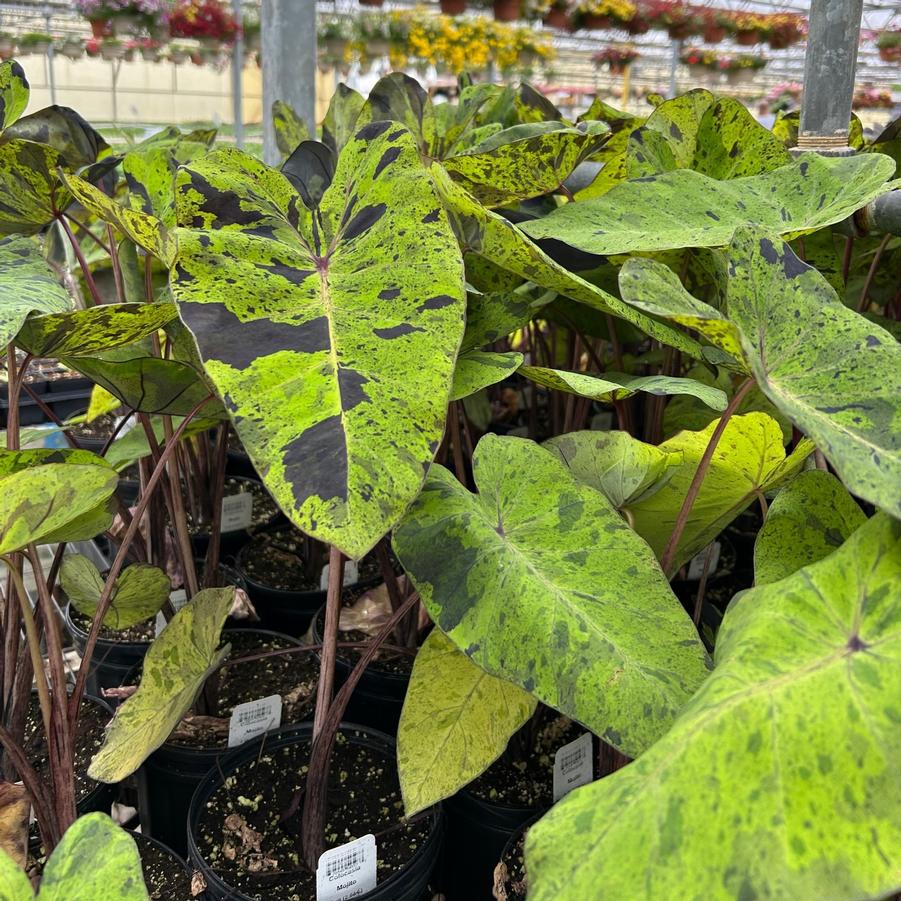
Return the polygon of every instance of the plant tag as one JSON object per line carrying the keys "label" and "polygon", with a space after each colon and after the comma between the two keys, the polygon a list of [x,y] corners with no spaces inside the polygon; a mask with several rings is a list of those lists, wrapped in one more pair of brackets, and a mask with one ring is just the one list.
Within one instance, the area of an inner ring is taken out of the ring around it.
{"label": "plant tag", "polygon": [[[187,604],[187,597],[185,588],[170,592],[169,601],[176,613]],[[155,625],[155,636],[158,637],[165,627],[167,623],[163,613],[159,612],[156,616]]]}
{"label": "plant tag", "polygon": [[[699,581],[703,573],[705,561],[710,545],[692,558],[689,564],[687,578],[690,581]],[[719,561],[721,550],[721,544],[718,540],[712,543],[712,551],[707,573],[709,578],[715,573]]]}
{"label": "plant tag", "polygon": [[242,492],[237,494],[224,497],[222,502],[221,517],[221,533],[232,532],[249,528],[252,524],[253,512],[253,494],[249,492]]}
{"label": "plant tag", "polygon": [[[359,580],[358,565],[356,561],[346,560],[344,565],[343,586],[355,585]],[[320,579],[320,590],[327,590],[329,574],[330,564],[326,563],[322,571]]]}
{"label": "plant tag", "polygon": [[561,747],[556,753],[554,758],[553,781],[553,798],[555,803],[572,790],[593,781],[592,738],[591,734],[586,732],[575,740]]}
{"label": "plant tag", "polygon": [[375,889],[377,884],[377,865],[376,842],[373,834],[368,834],[358,839],[326,851],[319,858],[316,877],[316,901],[343,901],[361,896]]}
{"label": "plant tag", "polygon": [[234,707],[229,723],[228,747],[234,747],[242,744],[272,729],[278,728],[281,724],[282,710],[282,699],[280,695],[273,695],[268,697],[240,704]]}
{"label": "plant tag", "polygon": [[612,429],[613,423],[613,415],[611,411],[601,411],[592,416],[590,423],[590,430],[601,431],[608,431]]}

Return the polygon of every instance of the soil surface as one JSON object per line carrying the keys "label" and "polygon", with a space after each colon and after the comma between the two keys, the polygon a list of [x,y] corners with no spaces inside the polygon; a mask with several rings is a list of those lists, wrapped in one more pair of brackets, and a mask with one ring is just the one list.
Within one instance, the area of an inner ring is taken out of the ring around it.
{"label": "soil surface", "polygon": [[[227,476],[225,480],[224,497],[250,491],[253,495],[253,506],[251,528],[257,528],[270,522],[280,513],[279,508],[261,483],[251,480],[240,479],[236,477]],[[195,523],[190,510],[186,509],[186,515],[189,532],[194,535],[207,534],[210,529],[210,523],[206,522]]]}
{"label": "soil surface", "polygon": [[574,740],[586,731],[584,727],[562,716],[558,716],[539,729],[528,751],[522,754],[522,746],[526,744],[530,723],[526,725],[511,741],[505,753],[481,775],[468,785],[466,790],[480,799],[511,806],[536,809],[550,807],[553,802],[553,768],[554,756],[559,748]]}
{"label": "soil surface", "polygon": [[105,440],[110,437],[124,411],[104,414],[90,422],[83,423],[72,426],[70,430],[76,438],[85,438],[99,440]]}
{"label": "soil surface", "polygon": [[[227,778],[208,801],[197,826],[197,843],[202,856],[228,885],[259,901],[292,901],[315,898],[315,876],[300,863],[298,846],[304,789],[309,758],[309,745],[300,743],[262,754]],[[427,837],[431,823],[427,817],[404,823],[403,809],[393,752],[378,751],[351,744],[344,733],[338,736],[330,764],[329,808],[325,827],[326,847],[335,847],[371,832],[376,836],[378,855],[378,880],[381,884],[406,864]]]}
{"label": "soil surface", "polygon": [[[188,716],[179,726],[168,741],[173,744],[206,748],[227,747],[228,721],[236,705],[277,694],[283,698],[282,725],[298,724],[312,715],[318,678],[319,660],[311,651],[260,659],[235,666],[226,665],[218,673],[215,686],[206,684],[203,697],[212,705],[200,716]],[[278,636],[268,636],[252,630],[235,630],[222,638],[231,644],[230,660],[272,650],[294,647],[295,643]]]}
{"label": "soil surface", "polygon": [[524,853],[525,842],[528,830],[524,829],[517,837],[515,842],[506,849],[499,864],[494,873],[494,898],[498,901],[526,901],[528,887],[525,870]]}
{"label": "soil surface", "polygon": [[[100,630],[99,637],[107,641],[124,643],[131,642],[151,642],[155,636],[155,616],[125,629],[113,629],[102,625]],[[91,627],[91,620],[79,612],[74,607],[70,607],[70,617],[74,625],[85,632],[89,632]],[[99,659],[99,655],[95,653],[95,659]]]}
{"label": "soil surface", "polygon": [[182,861],[165,851],[155,844],[135,833],[134,837],[140,854],[143,873],[150,901],[186,901],[191,898],[191,889],[190,878]]}

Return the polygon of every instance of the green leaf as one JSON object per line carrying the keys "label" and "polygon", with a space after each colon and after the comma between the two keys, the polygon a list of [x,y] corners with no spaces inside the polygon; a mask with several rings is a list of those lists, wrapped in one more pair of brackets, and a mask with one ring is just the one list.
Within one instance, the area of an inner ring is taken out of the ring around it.
{"label": "green leaf", "polygon": [[53,105],[21,118],[0,135],[0,143],[23,141],[33,142],[53,150],[59,155],[62,165],[72,169],[87,167],[109,153],[109,146],[103,138],[80,114],[68,107]]}
{"label": "green leaf", "polygon": [[33,901],[34,897],[30,882],[23,869],[4,851],[0,848],[0,897],[5,901]]}
{"label": "green leaf", "polygon": [[642,258],[629,258],[621,269],[619,275],[619,285],[623,299],[631,305],[650,314],[671,320],[690,329],[694,329],[735,360],[733,367],[747,372],[747,364],[741,346],[741,340],[737,327],[713,307],[698,300],[686,291],[677,275],[668,267],[653,260]]}
{"label": "green leaf", "polygon": [[428,92],[413,78],[401,72],[392,72],[380,79],[371,90],[356,122],[357,129],[369,123],[388,121],[400,124],[414,137],[419,150],[427,154],[434,144],[436,136],[436,117]]}
{"label": "green leaf", "polygon": [[552,238],[589,253],[604,255],[694,247],[714,247],[728,244],[736,227],[752,221],[773,234],[799,233],[839,222],[883,192],[894,170],[893,160],[874,154],[835,158],[807,154],[791,163],[764,174],[720,182],[693,170],[681,169],[618,184],[602,197],[562,205],[545,218],[523,222],[521,228],[533,239]]}
{"label": "green leaf", "polygon": [[818,470],[809,470],[801,473],[780,491],[770,506],[764,523],[757,537],[754,549],[755,585],[768,584],[794,574],[801,568],[820,561],[833,552],[866,521],[865,515],[841,483],[830,473]]}
{"label": "green leaf", "polygon": [[701,356],[701,346],[685,334],[645,315],[612,295],[593,285],[557,264],[525,236],[519,228],[497,214],[485,208],[451,180],[437,163],[430,170],[439,195],[444,203],[460,244],[468,254],[476,254],[521,277],[591,307],[627,320],[652,337],[695,356]]}
{"label": "green leaf", "polygon": [[488,435],[481,439],[472,462],[478,495],[471,495],[445,468],[433,466],[427,484],[394,534],[393,547],[433,619],[455,644],[490,674],[518,684],[540,700],[581,723],[630,756],[637,755],[665,733],[677,712],[706,677],[707,659],[697,634],[647,547],[602,494],[579,482],[555,455],[528,440]]}
{"label": "green leaf", "polygon": [[581,430],[552,438],[542,445],[558,455],[576,479],[603,493],[617,509],[633,503],[659,489],[682,462],[682,454],[665,450],[633,439],[628,433],[617,431],[602,432]]}
{"label": "green leaf", "polygon": [[45,865],[37,901],[148,901],[140,855],[134,839],[104,813],[94,812],[79,818],[68,829]]}
{"label": "green leaf", "polygon": [[93,780],[115,784],[135,772],[149,755],[163,743],[194,702],[206,678],[228,654],[229,644],[219,648],[220,633],[233,603],[235,590],[231,588],[201,590],[178,611],[151,645],[144,660],[141,681],[137,691],[120,706],[107,731],[103,746],[91,762],[88,773]]}
{"label": "green leaf", "polygon": [[603,142],[606,137],[582,129],[562,127],[559,123],[541,123],[547,127],[536,134],[532,125],[519,125],[496,134],[474,148],[446,159],[443,164],[451,176],[479,201],[489,207],[505,206],[515,201],[536,197],[556,191],[584,157]]}
{"label": "green leaf", "polygon": [[64,463],[84,465],[94,465],[110,469],[108,462],[98,455],[90,451],[65,448],[51,448],[53,449],[0,450],[0,477],[9,475],[23,470],[41,466],[52,463]]}
{"label": "green leaf", "polygon": [[311,136],[306,124],[289,104],[281,100],[275,100],[272,105],[272,117],[277,147],[283,157],[287,158],[291,155],[301,142],[309,140]]}
{"label": "green leaf", "polygon": [[[50,542],[74,529],[71,540],[79,540],[96,536],[97,531],[84,535],[82,517],[95,511],[109,499],[117,486],[118,480],[116,473],[107,467],[80,463],[49,463],[15,472],[0,478],[0,554],[6,554],[23,548],[30,543]],[[108,515],[101,531],[111,523],[112,516]]]}
{"label": "green leaf", "polygon": [[[136,150],[126,153],[121,164],[128,191],[126,197],[130,209],[154,218],[161,223],[160,231],[175,227],[175,176],[178,163],[170,147],[154,147],[142,150]],[[125,219],[132,230],[146,228],[148,224],[140,225],[141,220],[134,217],[121,217],[117,210],[114,216]],[[101,199],[93,195],[92,200],[102,206]],[[95,215],[100,214],[94,209],[90,209]]]}
{"label": "green leaf", "polygon": [[335,156],[328,146],[316,141],[302,141],[281,167],[281,171],[297,191],[307,209],[313,210],[318,207],[325,192],[333,180],[336,162]]}
{"label": "green leaf", "polygon": [[[157,567],[145,564],[133,564],[124,569],[116,580],[109,609],[103,620],[103,626],[117,630],[126,629],[149,618],[157,613],[168,599],[171,589],[169,577]],[[69,555],[64,557],[60,572],[61,585],[72,603],[81,614],[93,620],[105,581],[94,564],[82,555]]]}
{"label": "green leaf", "polygon": [[527,294],[517,291],[500,292],[469,296],[467,306],[466,325],[461,352],[477,349],[494,342],[525,326],[556,296],[554,292],[534,292]]}
{"label": "green leaf", "polygon": [[95,384],[91,390],[91,392],[88,409],[85,415],[85,421],[89,423],[110,413],[115,413],[120,407],[122,403],[121,399],[113,395],[100,385]]}
{"label": "green leaf", "polygon": [[[115,440],[105,456],[107,462],[120,472],[140,459],[150,455],[150,450],[146,435],[143,429],[134,428]],[[205,432],[218,425],[217,421],[206,418],[194,418],[186,427],[181,440]],[[165,441],[165,431],[161,417],[154,415],[151,419],[152,429],[158,443]],[[181,419],[173,419],[173,428],[178,429]]]}
{"label": "green leaf", "polygon": [[0,65],[0,131],[4,130],[18,119],[24,111],[28,103],[30,92],[29,85],[22,67],[16,60],[5,60]]}
{"label": "green leaf", "polygon": [[6,347],[18,334],[27,316],[32,312],[51,313],[70,309],[73,304],[71,298],[43,257],[40,246],[34,239],[18,236],[0,240],[0,268],[4,276],[0,280],[0,347],[5,354]]}
{"label": "green leaf", "polygon": [[278,503],[301,529],[356,558],[365,554],[397,520],[420,489],[426,469],[442,437],[456,354],[463,334],[465,297],[461,253],[410,135],[403,128],[382,122],[366,126],[342,152],[334,179],[315,214],[308,212],[284,175],[235,150],[222,150],[180,170],[180,219],[209,227],[179,231],[179,256],[171,284],[184,322],[194,334],[208,375],[225,402],[243,445]]}
{"label": "green leaf", "polygon": [[552,389],[606,402],[628,398],[639,392],[665,396],[681,394],[694,396],[713,409],[721,412],[728,405],[725,393],[718,389],[687,378],[660,376],[633,376],[620,373],[608,372],[598,375],[531,366],[521,366],[518,372],[536,383]]}
{"label": "green leaf", "polygon": [[517,352],[498,353],[472,350],[460,355],[457,360],[450,400],[459,400],[469,396],[484,388],[497,383],[510,376],[522,365],[523,355]]}
{"label": "green leaf", "polygon": [[510,738],[534,713],[537,703],[529,694],[511,683],[488,674],[457,648],[449,638],[437,628],[430,633],[417,654],[399,723],[397,745],[398,772],[406,813],[408,817],[452,795],[487,769],[503,753]]}
{"label": "green leaf", "polygon": [[329,146],[335,155],[339,155],[344,147],[357,131],[357,122],[366,100],[360,94],[343,83],[339,83],[330,101],[328,109],[322,123],[322,142]]}
{"label": "green leaf", "polygon": [[44,144],[15,139],[0,143],[0,234],[34,234],[52,221],[70,203],[70,195],[61,187],[56,170],[64,161],[54,149]]}
{"label": "green leaf", "polygon": [[901,786],[897,764],[901,749],[898,702],[901,692],[901,668],[897,663],[901,642],[901,523],[881,514],[860,528],[837,552],[781,581],[743,593],[729,608],[719,631],[715,670],[661,741],[630,765],[567,796],[529,832],[525,848],[530,901],[574,901],[596,896],[598,885],[609,898],[679,898],[866,899],[889,897],[901,882],[899,867]]}
{"label": "green leaf", "polygon": [[[780,428],[777,422],[765,414],[755,413],[731,417],[720,439],[682,534],[669,575],[675,574],[681,566],[710,543],[725,527],[761,494],[777,488],[798,472],[813,449],[812,442],[802,440],[790,456],[786,457]],[[660,490],[628,507],[635,529],[651,546],[659,558],[663,553],[688,490],[711,436],[719,420],[698,432],[682,431],[659,446],[662,451],[682,454],[682,462]]]}
{"label": "green leaf", "polygon": [[40,357],[90,356],[98,352],[132,343],[158,330],[178,316],[177,308],[171,303],[133,303],[129,304],[103,304],[86,309],[32,316],[25,323],[20,331],[18,341],[23,348]]}
{"label": "green leaf", "polygon": [[800,261],[786,244],[753,228],[737,231],[730,252],[732,274],[728,295],[728,314],[741,330],[744,349],[759,386],[775,405],[822,450],[850,492],[901,517],[901,347],[890,334],[842,305],[822,275]]}
{"label": "green leaf", "polygon": [[113,225],[140,247],[159,259],[168,266],[172,263],[176,250],[174,236],[160,219],[152,215],[122,206],[91,184],[75,175],[63,175],[66,184],[72,194],[85,209],[105,222]]}

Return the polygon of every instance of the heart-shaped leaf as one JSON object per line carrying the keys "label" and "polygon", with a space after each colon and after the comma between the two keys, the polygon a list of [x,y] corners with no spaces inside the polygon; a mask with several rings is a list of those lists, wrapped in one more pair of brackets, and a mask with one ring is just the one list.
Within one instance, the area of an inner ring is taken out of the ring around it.
{"label": "heart-shaped leaf", "polygon": [[278,503],[301,529],[356,558],[366,553],[401,515],[418,490],[442,436],[456,353],[465,327],[463,269],[458,246],[410,135],[401,127],[383,121],[366,126],[342,151],[334,179],[315,213],[308,212],[284,175],[235,150],[222,150],[179,170],[179,218],[198,227],[179,232],[179,257],[171,280],[182,318],[195,337],[208,374],[224,400],[243,445]]}
{"label": "heart-shaped leaf", "polygon": [[71,199],[69,194],[62,186],[57,174],[58,167],[64,164],[61,156],[50,146],[25,140],[15,139],[0,143],[0,234],[33,234],[41,230],[67,207]]}
{"label": "heart-shaped leaf", "polygon": [[786,416],[818,445],[851,492],[901,517],[901,346],[890,334],[846,307],[819,272],[802,263],[785,243],[750,228],[737,231],[730,250],[731,277],[728,294],[728,315],[740,329],[744,349],[759,387]]}
{"label": "heart-shaped leaf", "polygon": [[[115,582],[111,604],[103,620],[103,626],[117,630],[126,629],[149,618],[157,613],[168,599],[171,589],[169,577],[161,570],[148,564],[132,564],[124,569]],[[93,620],[106,581],[94,564],[82,555],[69,555],[64,557],[60,571],[60,583],[76,610],[88,618]]]}
{"label": "heart-shaped leaf", "polygon": [[799,233],[839,222],[886,190],[885,185],[895,170],[892,159],[874,154],[832,158],[807,153],[791,163],[763,174],[721,182],[693,170],[682,169],[620,183],[600,198],[565,204],[543,218],[524,222],[520,227],[533,239],[554,239],[591,254],[604,255],[694,247],[714,247],[728,244],[737,226],[752,222],[773,234]]}
{"label": "heart-shaped leaf", "polygon": [[532,366],[521,366],[518,372],[536,383],[555,390],[590,398],[597,401],[608,402],[628,398],[639,392],[662,396],[677,395],[690,395],[700,400],[714,410],[721,411],[728,405],[725,393],[718,389],[687,378],[660,376],[635,376],[612,372],[605,372],[601,375],[597,375]]}
{"label": "heart-shaped leaf", "polygon": [[470,494],[445,468],[433,466],[427,484],[394,534],[393,546],[433,619],[455,644],[490,674],[516,683],[545,703],[582,723],[629,756],[637,755],[665,733],[677,712],[706,677],[707,659],[698,635],[657,565],[651,551],[602,494],[578,481],[554,454],[527,440],[488,435],[480,440],[472,464],[478,495]]}
{"label": "heart-shaped leaf", "polygon": [[512,683],[492,676],[478,666],[438,629],[434,629],[422,645],[416,657],[398,729],[398,771],[406,815],[410,816],[452,795],[487,769],[503,752],[510,738],[534,713],[537,703],[527,692]]}
{"label": "heart-shaped leaf", "polygon": [[603,493],[617,509],[635,502],[659,489],[682,461],[681,452],[672,452],[635,440],[626,432],[615,431],[603,432],[581,430],[552,438],[542,445],[557,454],[577,479]]}
{"label": "heart-shaped leaf", "polygon": [[357,123],[362,109],[365,104],[365,99],[357,92],[343,83],[339,83],[331,99],[325,116],[322,123],[322,142],[331,148],[336,157],[357,131]]}
{"label": "heart-shaped leaf", "polygon": [[[164,228],[172,228],[176,225],[175,206],[175,179],[178,163],[170,147],[153,147],[148,149],[129,151],[122,160],[122,168],[128,190],[126,197],[130,209],[154,218],[160,222]],[[133,230],[140,219],[125,216],[125,221]],[[92,202],[96,205],[100,199],[91,195]]]}
{"label": "heart-shaped leaf", "polygon": [[487,352],[473,350],[458,356],[450,399],[457,400],[467,397],[486,387],[497,383],[510,376],[522,365],[523,355],[517,352]]}
{"label": "heart-shaped leaf", "polygon": [[[762,412],[731,417],[720,439],[687,521],[674,557],[670,576],[705,547],[737,516],[761,494],[779,487],[798,472],[814,448],[811,442],[802,440],[790,456],[786,457],[780,428],[777,422]],[[635,529],[651,546],[660,558],[663,553],[688,490],[711,436],[719,420],[699,432],[683,431],[661,444],[659,450],[671,453],[681,453],[683,460],[660,490],[628,507]]]}
{"label": "heart-shaped leaf", "polygon": [[0,65],[0,131],[4,130],[15,122],[21,115],[27,106],[30,94],[29,85],[22,67],[16,60],[4,60]]}
{"label": "heart-shaped leaf", "polygon": [[783,580],[741,594],[727,610],[718,636],[715,669],[662,740],[626,768],[571,793],[530,830],[525,847],[530,901],[566,901],[596,897],[598,885],[609,898],[713,898],[856,899],[889,897],[901,882],[899,867],[901,784],[897,762],[901,753],[901,666],[901,523],[881,514],[862,526],[837,552]]}
{"label": "heart-shaped leaf", "polygon": [[79,169],[95,163],[109,152],[109,146],[103,138],[79,113],[68,107],[54,105],[42,109],[17,121],[0,135],[0,145],[8,141],[29,141],[52,148],[59,156],[62,165],[70,169]]}
{"label": "heart-shaped leaf", "polygon": [[230,645],[219,647],[220,633],[234,601],[234,588],[203,589],[178,611],[151,645],[144,660],[141,682],[136,692],[121,705],[108,728],[104,744],[91,763],[87,774],[93,779],[114,784],[136,771],[147,757],[163,743],[194,702],[207,676],[227,655]]}
{"label": "heart-shaped leaf", "polygon": [[461,347],[461,353],[481,348],[498,340],[525,326],[556,296],[553,292],[539,292],[533,289],[532,294],[510,291],[469,296],[467,306],[466,329]]}
{"label": "heart-shaped leaf", "polygon": [[276,100],[272,105],[272,118],[277,146],[283,157],[288,158],[302,142],[307,141],[311,136],[306,124],[289,104],[281,100]]}
{"label": "heart-shaped leaf", "polygon": [[780,491],[770,506],[764,523],[757,536],[754,549],[755,584],[760,585],[775,582],[827,557],[855,532],[867,519],[863,512],[838,479],[829,473],[817,469],[801,473]]}
{"label": "heart-shaped leaf", "polygon": [[326,190],[334,178],[336,159],[329,146],[317,141],[302,141],[281,167],[282,172],[295,188],[308,209],[312,210],[318,207]]}

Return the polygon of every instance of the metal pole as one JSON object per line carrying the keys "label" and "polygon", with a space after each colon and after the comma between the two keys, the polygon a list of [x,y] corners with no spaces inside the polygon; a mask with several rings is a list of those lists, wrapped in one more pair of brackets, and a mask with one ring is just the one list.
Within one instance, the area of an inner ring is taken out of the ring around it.
{"label": "metal pole", "polygon": [[[54,66],[54,49],[52,40],[47,51],[47,65],[48,79],[51,101],[52,104],[56,105],[56,90]],[[45,12],[45,21],[46,31],[49,35],[51,28],[51,16],[48,8]]]}
{"label": "metal pole", "polygon": [[261,12],[261,39],[262,55],[264,160],[272,166],[280,162],[271,115],[272,104],[278,99],[288,103],[306,123],[312,134],[315,130],[316,72],[316,11],[315,0],[263,0]]}
{"label": "metal pole", "polygon": [[112,79],[112,108],[113,124],[118,125],[117,91],[118,71],[121,60],[111,61]]}
{"label": "metal pole", "polygon": [[806,51],[798,149],[839,152],[848,152],[848,140],[863,0],[812,0],[809,17],[809,30]]}
{"label": "metal pole", "polygon": [[673,40],[671,47],[670,72],[669,85],[669,98],[673,98],[678,94],[677,75],[677,68],[680,60],[682,40]]}
{"label": "metal pole", "polygon": [[243,149],[244,143],[243,112],[243,77],[244,55],[243,13],[241,0],[232,0],[233,13],[238,24],[238,30],[232,53],[232,76],[231,80],[233,120],[235,143],[238,149]]}

